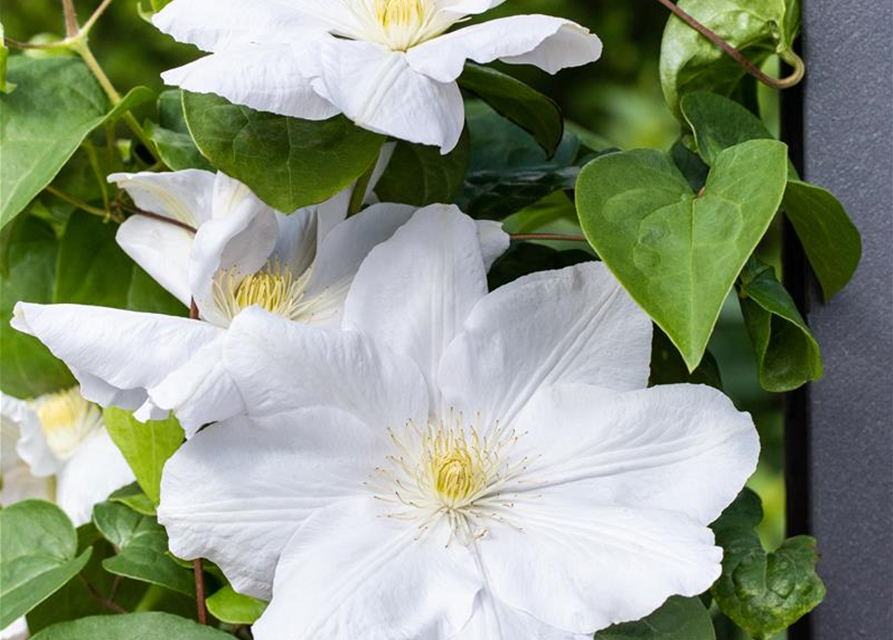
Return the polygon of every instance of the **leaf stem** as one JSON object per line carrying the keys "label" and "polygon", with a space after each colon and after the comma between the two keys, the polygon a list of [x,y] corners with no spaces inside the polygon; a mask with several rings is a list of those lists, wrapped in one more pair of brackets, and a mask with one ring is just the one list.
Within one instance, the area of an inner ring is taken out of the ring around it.
{"label": "leaf stem", "polygon": [[113,0],[103,0],[87,21],[80,29],[80,34],[84,35],[88,34],[97,21],[109,6]]}
{"label": "leaf stem", "polygon": [[128,611],[113,601],[103,596],[99,592],[82,574],[77,575],[87,589],[91,596],[106,608],[118,614],[126,614]]}
{"label": "leaf stem", "polygon": [[51,185],[48,185],[45,190],[62,200],[88,213],[102,217],[107,220],[111,219],[118,223],[123,222],[123,218],[119,215],[113,213],[91,205],[79,200]]}
{"label": "leaf stem", "polygon": [[[203,625],[207,625],[207,611],[205,601],[205,591],[204,578],[201,558],[198,558],[193,561],[193,568],[195,577],[196,597],[198,622]],[[193,314],[191,308],[190,313],[191,318]],[[194,301],[192,306],[194,307]]]}
{"label": "leaf stem", "polygon": [[197,229],[186,223],[154,213],[136,209],[130,209],[132,214],[149,218],[181,228],[193,234],[197,233]]}
{"label": "leaf stem", "polygon": [[675,4],[672,0],[656,0],[668,9],[692,28],[715,44],[729,55],[748,73],[764,84],[772,88],[780,90],[791,88],[801,82],[805,74],[805,64],[801,58],[791,50],[785,51],[778,55],[795,69],[787,78],[777,79],[767,75],[737,49]]}
{"label": "leaf stem", "polygon": [[513,241],[541,240],[550,241],[588,242],[584,235],[574,235],[551,233],[529,233],[527,234],[519,234],[511,235],[510,238]]}
{"label": "leaf stem", "polygon": [[62,0],[62,3],[65,20],[66,29],[66,33],[69,38],[72,38],[76,36],[79,30],[75,9],[73,4],[73,0]]}

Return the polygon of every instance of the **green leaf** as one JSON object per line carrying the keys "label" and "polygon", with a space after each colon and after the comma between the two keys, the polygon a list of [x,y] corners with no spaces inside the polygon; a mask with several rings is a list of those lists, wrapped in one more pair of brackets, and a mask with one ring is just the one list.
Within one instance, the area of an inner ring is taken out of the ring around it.
{"label": "green leaf", "polygon": [[549,157],[553,156],[562,140],[564,132],[564,120],[560,109],[554,101],[513,77],[490,68],[468,62],[458,81],[460,87],[482,99],[498,113],[513,122],[532,135]]}
{"label": "green leaf", "polygon": [[134,482],[113,492],[109,497],[108,501],[125,505],[137,513],[150,516],[156,516],[156,511],[155,506],[145,493],[140,487],[138,483]]}
{"label": "green leaf", "polygon": [[19,617],[25,614],[61,588],[81,571],[91,556],[90,549],[77,556],[77,534],[71,522],[62,510],[50,503],[36,500],[19,502],[0,510],[0,550],[0,629],[5,628]]}
{"label": "green leaf", "polygon": [[698,151],[705,162],[712,166],[720,153],[727,148],[749,140],[774,138],[759,118],[740,104],[730,99],[713,93],[699,91],[683,96],[681,103],[681,109],[685,119],[694,133]]}
{"label": "green leaf", "polygon": [[595,634],[595,640],[715,640],[715,634],[710,616],[699,598],[685,598],[674,595],[661,608],[640,621],[619,624]]}
{"label": "green leaf", "polygon": [[710,167],[704,162],[698,154],[689,150],[680,139],[675,143],[670,152],[672,158],[676,166],[685,177],[694,192],[698,192],[705,186],[709,172]]}
{"label": "green leaf", "polygon": [[687,365],[679,352],[663,331],[655,326],[652,343],[651,370],[649,386],[684,383],[695,384],[703,384],[722,390],[722,379],[718,363],[712,354],[707,350],[700,364],[693,372],[689,372]]}
{"label": "green leaf", "polygon": [[65,365],[54,357],[38,339],[15,330],[9,324],[16,302],[51,303],[52,299],[58,248],[55,232],[48,224],[30,215],[19,217],[3,230],[4,244],[2,252],[7,274],[0,279],[0,340],[0,360],[2,367],[0,386],[5,393],[20,398],[29,398],[73,386],[75,380]]}
{"label": "green leaf", "polygon": [[122,504],[105,502],[95,505],[93,513],[93,521],[99,531],[118,550],[116,555],[103,561],[103,568],[113,574],[158,585],[189,596],[195,595],[194,577],[191,572],[182,568],[167,555],[168,541],[166,532],[154,517],[141,514]]}
{"label": "green leaf", "polygon": [[349,186],[376,162],[384,137],[357,127],[341,115],[321,122],[304,120],[255,111],[247,107],[235,105],[216,95],[183,92],[183,105],[188,128],[198,148],[218,169],[248,185],[262,199],[275,208],[285,213],[326,200]]}
{"label": "green leaf", "polygon": [[54,625],[33,636],[31,640],[216,640],[232,640],[232,635],[175,615],[159,612],[145,612],[111,616],[94,616]]}
{"label": "green leaf", "polygon": [[757,640],[765,640],[784,630],[818,605],[824,599],[825,587],[814,570],[818,557],[815,539],[808,536],[799,536],[787,539],[775,552],[766,553],[755,530],[763,516],[759,497],[747,488],[712,526],[716,536],[716,542],[724,551],[721,576],[711,589],[712,595],[723,613]]}
{"label": "green leaf", "polygon": [[111,121],[119,118],[136,107],[152,101],[155,97],[154,91],[144,86],[137,86],[130,90],[123,96],[121,100],[106,116],[106,121]]}
{"label": "green leaf", "polygon": [[162,421],[152,421],[142,424],[134,418],[131,412],[116,408],[108,408],[103,413],[104,422],[112,439],[121,451],[134,473],[137,481],[152,503],[157,506],[160,500],[160,487],[161,475],[164,464],[182,444],[184,437],[183,431],[175,417],[171,417]]}
{"label": "green leaf", "polygon": [[180,90],[169,90],[161,93],[158,98],[157,104],[159,116],[159,123],[147,122],[145,128],[147,135],[155,144],[163,162],[173,171],[178,171],[192,168],[213,171],[212,165],[202,156],[191,137],[186,122]]}
{"label": "green leaf", "polygon": [[[771,55],[776,53],[786,58],[790,57],[793,43],[800,31],[799,6],[790,0],[678,0],[679,7],[744,54],[747,58],[759,66]],[[661,49],[660,72],[663,89],[668,104],[675,115],[680,116],[679,103],[682,96],[693,91],[710,90],[723,95],[730,95],[747,72],[721,49],[674,15],[670,17],[664,32]]]}
{"label": "green leaf", "polygon": [[466,173],[468,169],[470,149],[468,132],[465,130],[456,148],[447,155],[442,155],[437,147],[414,144],[402,141],[398,142],[386,170],[375,187],[375,192],[381,201],[386,202],[403,203],[421,207],[437,203],[451,203],[463,186]]}
{"label": "green leaf", "polygon": [[757,139],[722,151],[709,175],[706,186],[697,196],[667,154],[652,150],[638,150],[599,157],[584,168],[578,181],[576,195],[582,227],[593,247],[632,296],[675,343],[691,372],[699,365],[723,304],[739,273],[768,228],[781,202],[787,175],[787,146],[775,141]]}
{"label": "green leaf", "polygon": [[540,271],[560,269],[577,264],[593,260],[593,256],[586,252],[578,249],[560,251],[540,244],[524,243],[513,243],[509,250],[504,253],[494,264],[488,274],[489,290],[493,290],[526,275]]}
{"label": "green leaf", "polygon": [[261,600],[235,592],[231,585],[227,585],[209,597],[206,602],[209,612],[223,622],[231,624],[242,624],[246,625],[253,624],[263,613],[268,604]]}
{"label": "green leaf", "polygon": [[841,203],[828,191],[820,187],[794,180],[789,180],[782,206],[798,236],[813,270],[821,286],[826,300],[830,299],[849,282],[857,269],[862,255],[862,242],[860,233],[847,214]]}
{"label": "green leaf", "polygon": [[756,354],[760,384],[764,389],[775,392],[785,392],[798,388],[804,384],[822,378],[823,366],[819,346],[811,334],[789,293],[777,279],[772,268],[751,257],[740,276],[739,297],[744,320]]}
{"label": "green leaf", "polygon": [[13,56],[9,59],[8,77],[18,85],[16,92],[0,96],[0,146],[3,150],[3,170],[0,174],[0,226],[4,226],[27,206],[32,199],[48,185],[72,155],[90,131],[103,122],[110,108],[107,98],[87,67],[80,59],[59,57],[35,59],[24,56]]}
{"label": "green leaf", "polygon": [[16,85],[13,83],[7,81],[7,74],[9,50],[5,43],[5,31],[2,22],[0,22],[0,93],[10,93],[15,89]]}
{"label": "green leaf", "polygon": [[501,117],[486,105],[477,101],[466,104],[466,117],[471,140],[471,159],[465,185],[455,202],[470,216],[480,219],[501,219],[539,201],[550,193],[574,188],[580,169],[575,165],[581,146],[580,140],[570,132],[566,133],[553,156],[550,159],[529,133]]}

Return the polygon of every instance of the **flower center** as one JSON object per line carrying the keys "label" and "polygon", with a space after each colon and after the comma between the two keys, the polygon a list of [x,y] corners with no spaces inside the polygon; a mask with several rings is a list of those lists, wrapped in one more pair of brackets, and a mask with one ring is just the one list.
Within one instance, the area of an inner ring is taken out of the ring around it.
{"label": "flower center", "polygon": [[419,24],[424,13],[424,8],[421,0],[375,0],[375,15],[381,25],[385,27],[389,27],[396,26],[404,28]]}
{"label": "flower center", "polygon": [[305,320],[313,313],[310,302],[305,299],[305,290],[311,274],[310,269],[297,278],[288,267],[281,264],[279,259],[271,260],[257,273],[241,278],[237,270],[221,270],[214,279],[213,294],[216,304],[230,321],[243,310],[252,306],[259,306],[270,312],[292,320]]}
{"label": "flower center", "polygon": [[445,421],[433,421],[423,430],[410,423],[401,436],[389,431],[397,453],[388,457],[388,464],[377,469],[373,485],[378,499],[400,509],[389,514],[393,518],[416,521],[422,531],[436,519],[446,518],[452,529],[452,535],[467,543],[486,534],[486,520],[491,519],[504,521],[514,504],[519,475],[526,469],[527,459],[511,455],[511,449],[520,437],[513,432],[504,433],[497,426],[484,438],[474,425],[465,427],[461,416]]}
{"label": "flower center", "polygon": [[366,11],[370,11],[372,19],[367,37],[373,41],[379,42],[395,51],[405,51],[416,45],[445,31],[451,22],[444,20],[442,15],[438,14],[436,4],[430,0],[367,0]]}
{"label": "flower center", "polygon": [[82,397],[77,386],[67,390],[41,397],[36,401],[35,408],[44,436],[50,449],[57,458],[63,460],[69,458],[80,444],[96,430],[102,427],[102,416],[99,408]]}

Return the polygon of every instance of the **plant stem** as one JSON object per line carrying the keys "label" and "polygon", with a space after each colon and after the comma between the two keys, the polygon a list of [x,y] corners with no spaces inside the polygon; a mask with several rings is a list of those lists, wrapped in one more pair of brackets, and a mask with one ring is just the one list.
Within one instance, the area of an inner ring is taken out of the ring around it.
{"label": "plant stem", "polygon": [[75,37],[79,30],[75,9],[73,4],[73,0],[62,0],[66,29],[66,33],[69,38]]}
{"label": "plant stem", "polygon": [[141,210],[132,210],[132,214],[149,218],[175,226],[185,230],[193,234],[197,233],[197,230],[192,226],[177,220],[154,213]]}
{"label": "plant stem", "polygon": [[109,6],[113,0],[103,0],[87,21],[80,29],[80,33],[84,35],[88,34],[99,18]]}
{"label": "plant stem", "polygon": [[88,204],[71,196],[55,187],[51,185],[46,187],[46,191],[54,195],[64,201],[88,213],[102,217],[105,219],[111,219],[117,222],[123,222],[123,218],[110,212]]}
{"label": "plant stem", "polygon": [[113,601],[104,597],[99,592],[81,573],[78,576],[93,598],[105,607],[118,614],[126,614],[128,611]]}
{"label": "plant stem", "polygon": [[[198,622],[203,625],[207,625],[207,611],[205,602],[204,579],[201,557],[193,561],[193,568],[195,577],[196,595]],[[190,311],[190,317],[192,317],[192,308]]]}
{"label": "plant stem", "polygon": [[790,50],[782,53],[780,57],[794,68],[792,74],[786,78],[777,79],[767,75],[737,49],[676,5],[672,0],[656,0],[668,9],[692,28],[718,46],[737,62],[748,73],[769,87],[780,90],[790,88],[800,83],[805,75],[805,63],[797,54]]}
{"label": "plant stem", "polygon": [[584,235],[573,235],[550,233],[530,233],[528,234],[519,234],[511,235],[510,238],[513,241],[539,240],[552,241],[586,242],[588,242]]}

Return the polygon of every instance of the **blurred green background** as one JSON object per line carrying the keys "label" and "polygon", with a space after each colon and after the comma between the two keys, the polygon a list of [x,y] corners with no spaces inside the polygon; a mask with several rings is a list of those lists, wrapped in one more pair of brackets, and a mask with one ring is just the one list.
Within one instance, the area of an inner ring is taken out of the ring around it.
{"label": "blurred green background", "polygon": [[[605,46],[603,57],[596,65],[566,71],[554,77],[529,67],[511,67],[506,70],[559,101],[569,119],[599,135],[620,148],[648,147],[668,149],[679,136],[679,126],[664,105],[658,74],[660,42],[668,12],[653,0],[510,0],[485,17],[523,13],[545,13],[564,16],[585,25],[601,37]],[[783,475],[783,397],[762,392],[758,384],[752,350],[735,300],[728,301],[710,347],[718,360],[726,390],[740,409],[752,412],[761,433],[764,448],[760,467],[750,484],[763,498],[766,515],[761,531],[765,544],[772,549],[782,541],[784,532],[785,495]],[[195,58],[199,54],[195,48],[175,43],[140,17],[138,0],[116,0],[91,35],[91,47],[117,88],[123,92],[139,84],[161,89],[160,72]],[[59,38],[64,32],[59,0],[0,0],[0,18],[9,37],[22,41]],[[761,101],[770,130],[777,131],[777,102],[766,92]],[[746,637],[722,620],[716,619],[719,640],[741,640]],[[87,18],[100,0],[75,0],[81,22]],[[780,253],[776,233],[763,249],[769,256]]]}

